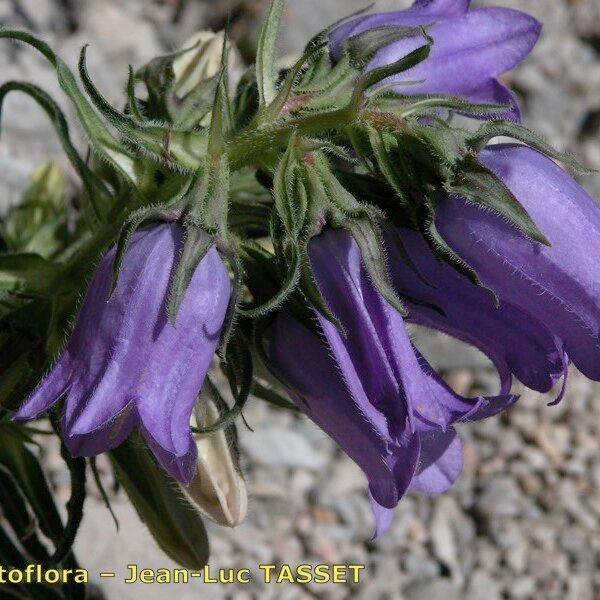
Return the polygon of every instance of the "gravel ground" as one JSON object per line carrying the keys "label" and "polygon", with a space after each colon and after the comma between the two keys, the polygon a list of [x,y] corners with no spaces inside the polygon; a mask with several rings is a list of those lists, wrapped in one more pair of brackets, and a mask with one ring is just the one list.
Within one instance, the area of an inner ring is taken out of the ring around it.
{"label": "gravel ground", "polygon": [[[258,573],[249,587],[211,585],[210,598],[342,598],[430,600],[528,598],[587,600],[600,597],[600,387],[572,372],[566,398],[559,407],[546,407],[549,398],[525,390],[522,401],[504,416],[461,428],[466,460],[463,476],[451,492],[435,499],[412,494],[400,503],[391,532],[375,542],[369,540],[373,525],[362,472],[307,420],[269,408],[256,399],[244,413],[254,432],[239,428],[244,470],[251,497],[248,519],[235,531],[210,526],[213,567],[251,567],[256,573],[258,563],[361,563],[367,565],[359,586],[261,586]],[[234,33],[245,48],[251,44],[262,0],[164,2],[103,0],[0,0],[0,24],[27,27],[47,37],[72,64],[82,43],[91,42],[89,57],[92,74],[109,97],[118,99],[129,63],[140,63],[159,52],[177,47],[190,33],[208,23],[218,27],[227,8],[234,10]],[[560,148],[572,151],[591,166],[600,169],[600,2],[596,0],[500,0],[478,3],[510,6],[526,10],[545,22],[544,36],[528,62],[510,78],[522,97],[526,122]],[[124,575],[128,562],[153,567],[169,566],[122,497],[113,500],[122,525],[118,535],[103,505],[92,490],[77,550],[81,560],[92,572],[115,568]],[[34,104],[16,95],[7,100],[0,151],[0,191],[3,205],[14,201],[39,159],[61,155],[52,131]],[[495,389],[495,378],[478,355],[438,337],[421,336],[428,352],[460,393]],[[284,52],[293,53],[307,36],[332,19],[364,4],[353,0],[290,0],[287,32],[282,43]],[[51,90],[57,89],[51,72],[34,52],[6,46],[0,50],[1,79],[31,79]],[[101,583],[108,599],[165,598],[168,586],[125,586],[116,579]],[[45,456],[58,492],[64,495],[67,478],[52,447]],[[207,597],[207,588],[198,583],[175,589],[179,598]],[[599,176],[582,181],[600,199]],[[390,0],[378,4],[390,8],[404,3]]]}

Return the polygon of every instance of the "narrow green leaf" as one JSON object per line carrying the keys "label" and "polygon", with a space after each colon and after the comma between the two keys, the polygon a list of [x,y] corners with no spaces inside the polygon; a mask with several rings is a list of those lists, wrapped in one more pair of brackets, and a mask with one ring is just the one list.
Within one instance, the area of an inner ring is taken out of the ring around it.
{"label": "narrow green leaf", "polygon": [[272,0],[267,18],[264,22],[260,35],[258,43],[256,61],[256,71],[260,102],[260,106],[267,106],[274,100],[277,94],[276,82],[277,78],[275,67],[277,48],[277,42],[282,22],[285,0]]}
{"label": "narrow green leaf", "polygon": [[104,503],[112,518],[118,533],[120,525],[117,517],[113,509],[107,492],[101,478],[97,464],[97,457],[93,455],[89,460],[90,467],[93,475],[94,481]]}
{"label": "narrow green leaf", "polygon": [[130,182],[134,193],[136,189],[135,184],[137,179],[135,158],[115,139],[95,112],[81,92],[73,75],[68,67],[51,49],[47,44],[27,32],[14,30],[0,30],[0,38],[10,39],[26,43],[41,52],[56,70],[60,86],[69,98],[77,110],[79,118],[89,139],[93,149],[98,155],[115,169],[126,181]]}
{"label": "narrow green leaf", "polygon": [[57,290],[57,284],[64,275],[64,267],[57,263],[47,260],[36,254],[9,254],[0,256],[0,290],[42,296],[53,295]]}
{"label": "narrow green leaf", "polygon": [[205,133],[190,131],[178,131],[169,126],[165,127],[157,125],[137,122],[132,118],[116,110],[102,95],[92,81],[87,70],[86,61],[87,46],[84,46],[81,51],[79,63],[79,73],[85,89],[93,103],[100,112],[121,134],[128,142],[146,153],[159,163],[164,164],[175,170],[179,169],[192,170],[196,169],[199,165],[206,152],[208,138]]}
{"label": "narrow green leaf", "polygon": [[1,118],[4,99],[7,94],[13,91],[19,91],[29,96],[39,104],[51,120],[65,153],[85,186],[93,214],[98,220],[103,221],[110,207],[110,193],[100,178],[89,168],[71,142],[68,124],[63,112],[53,99],[42,89],[26,82],[10,81],[0,86],[0,120]]}

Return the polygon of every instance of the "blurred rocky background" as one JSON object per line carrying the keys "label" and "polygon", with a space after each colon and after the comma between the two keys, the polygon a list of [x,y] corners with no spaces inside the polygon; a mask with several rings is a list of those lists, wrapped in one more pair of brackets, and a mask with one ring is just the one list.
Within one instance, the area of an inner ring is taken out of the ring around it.
{"label": "blurred rocky background", "polygon": [[[254,432],[240,425],[243,465],[251,497],[247,522],[232,531],[210,525],[213,567],[250,567],[255,574],[252,585],[236,587],[195,582],[186,586],[125,586],[120,582],[128,563],[157,568],[170,565],[144,530],[129,504],[118,493],[112,500],[121,525],[118,534],[95,489],[91,489],[77,550],[80,559],[95,577],[100,570],[116,570],[119,578],[99,582],[108,600],[162,599],[173,593],[179,598],[291,599],[295,598],[445,600],[547,599],[589,600],[600,598],[600,387],[572,372],[567,396],[559,407],[545,406],[553,398],[525,391],[521,402],[505,416],[461,428],[465,449],[465,470],[453,491],[435,499],[412,494],[401,502],[390,533],[371,542],[372,522],[363,473],[306,419],[271,409],[255,399],[244,414]],[[129,64],[139,65],[158,53],[177,48],[198,28],[221,28],[231,14],[231,31],[245,55],[250,57],[266,0],[0,0],[0,26],[25,28],[47,39],[70,64],[75,64],[81,45],[90,43],[88,58],[92,75],[110,100],[120,101]],[[600,170],[600,0],[488,0],[476,3],[523,9],[545,22],[543,37],[527,63],[509,77],[523,101],[526,124],[544,134],[556,147],[573,152],[588,165]],[[14,93],[4,104],[0,145],[0,207],[16,201],[31,173],[41,160],[52,158],[62,162],[60,147],[43,113],[29,99]],[[460,393],[491,392],[497,384],[483,357],[446,339],[415,332],[426,352]],[[308,563],[366,564],[360,585],[312,586],[260,584],[258,563]],[[281,41],[282,54],[296,53],[308,37],[335,19],[365,5],[369,0],[289,0],[286,29]],[[53,73],[35,51],[3,42],[0,48],[0,79],[29,79],[60,97]],[[47,448],[45,459],[58,494],[66,495],[68,479],[55,448]],[[600,200],[600,175],[582,181]],[[379,0],[377,9],[405,7],[407,0]]]}

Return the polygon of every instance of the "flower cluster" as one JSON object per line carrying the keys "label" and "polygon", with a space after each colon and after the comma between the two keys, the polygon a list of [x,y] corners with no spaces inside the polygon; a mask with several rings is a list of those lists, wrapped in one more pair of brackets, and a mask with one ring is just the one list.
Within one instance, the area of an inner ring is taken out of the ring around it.
{"label": "flower cluster", "polygon": [[[224,36],[197,35],[182,51],[157,59],[130,75],[126,112],[113,108],[89,79],[82,50],[79,72],[86,96],[65,64],[42,42],[23,32],[0,33],[35,46],[55,66],[62,87],[76,106],[95,158],[89,165],[77,156],[58,108],[39,88],[8,86],[28,93],[55,114],[61,139],[84,183],[83,206],[72,249],[52,256],[20,258],[20,278],[30,296],[50,299],[55,317],[46,322],[49,336],[38,357],[49,370],[38,385],[24,383],[16,420],[34,419],[62,401],[61,435],[72,456],[92,456],[119,448],[137,429],[162,468],[183,485],[208,517],[235,526],[246,512],[246,494],[237,460],[233,422],[250,394],[285,407],[299,409],[330,435],[365,472],[379,535],[389,527],[393,509],[408,490],[437,494],[451,487],[462,471],[462,449],[455,425],[494,416],[517,402],[512,380],[545,394],[563,379],[556,403],[563,397],[570,363],[591,379],[600,380],[600,207],[554,160],[575,164],[523,126],[516,97],[498,78],[525,59],[540,35],[540,24],[526,14],[503,8],[470,9],[470,0],[417,0],[408,10],[355,17],[316,36],[293,67],[278,72],[274,55],[284,2],[274,0],[261,34],[256,65],[232,83],[233,48]],[[406,329],[409,323],[427,326],[475,346],[489,357],[499,373],[497,395],[466,398],[454,392],[415,347]],[[293,402],[265,384],[251,367],[258,358]],[[234,401],[224,399],[209,372],[219,361]],[[43,267],[49,276],[42,290],[33,273]],[[70,315],[77,315],[65,346],[61,345]],[[470,124],[455,127],[449,117],[458,113]],[[94,261],[102,256],[89,285],[84,284]],[[489,143],[500,135],[515,141],[501,144]],[[136,86],[147,86],[141,99]]]}

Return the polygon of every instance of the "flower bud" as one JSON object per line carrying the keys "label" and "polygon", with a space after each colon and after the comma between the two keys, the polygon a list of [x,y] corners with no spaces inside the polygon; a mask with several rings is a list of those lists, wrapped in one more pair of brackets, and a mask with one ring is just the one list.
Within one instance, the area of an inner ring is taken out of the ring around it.
{"label": "flower bud", "polygon": [[[245,483],[239,469],[235,441],[224,428],[212,433],[194,435],[198,451],[198,464],[196,474],[188,487],[181,487],[196,505],[201,513],[222,526],[235,527],[243,521],[247,512],[247,492]],[[196,414],[196,425],[201,428],[206,427],[214,423],[220,416],[219,410],[213,399],[203,394],[203,415]]]}
{"label": "flower bud", "polygon": [[[195,34],[184,43],[181,54],[173,62],[173,70],[175,77],[175,86],[174,90],[177,97],[183,98],[198,86],[201,82],[210,78],[217,74],[220,69],[225,35],[223,31],[215,33],[210,31],[200,31]],[[229,40],[227,46],[228,71],[231,77],[230,84],[236,86],[241,70],[242,60],[238,50]]]}

